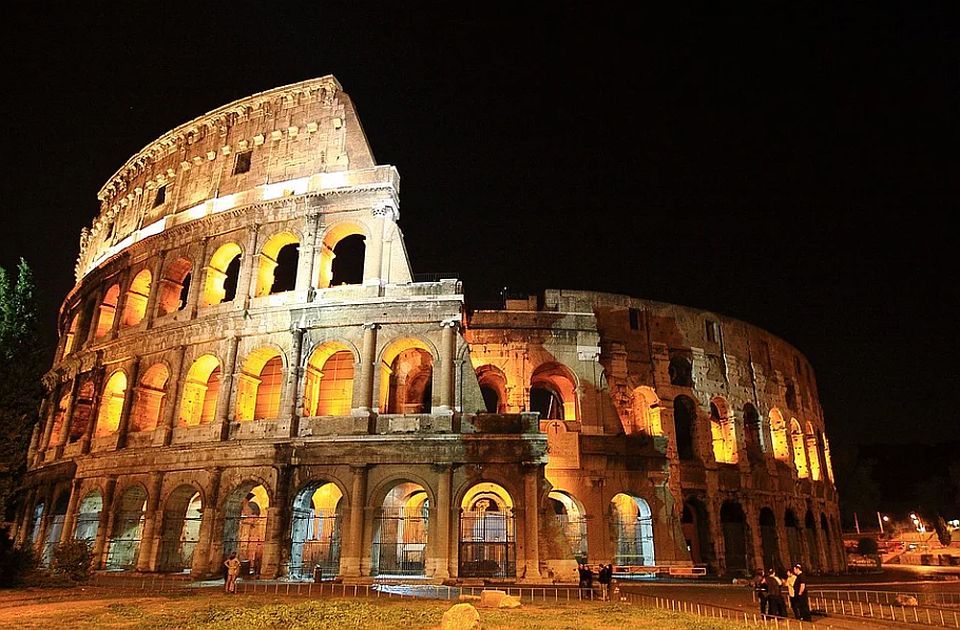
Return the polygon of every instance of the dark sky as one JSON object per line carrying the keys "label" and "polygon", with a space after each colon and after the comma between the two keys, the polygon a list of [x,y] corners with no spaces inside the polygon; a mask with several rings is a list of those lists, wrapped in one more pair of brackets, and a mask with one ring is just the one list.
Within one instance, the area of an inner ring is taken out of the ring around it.
{"label": "dark sky", "polygon": [[196,2],[8,3],[0,31],[3,88],[0,264],[9,268],[23,255],[35,268],[52,332],[55,309],[72,284],[79,232],[97,213],[96,192],[124,161],[160,134],[207,111],[257,91],[333,73],[353,98],[377,159],[402,173],[401,222],[415,272],[458,271],[472,302],[493,299],[504,285],[515,291],[567,288],[604,290],[710,309],[760,325],[796,345],[815,365],[827,424],[834,443],[960,440],[960,344],[958,340],[957,238],[948,209],[957,207],[960,32],[957,12],[904,3],[890,13],[864,2],[848,9],[808,3],[736,4],[651,14],[638,2],[629,16],[592,3],[496,4],[451,8],[462,3],[222,2],[206,9]]}

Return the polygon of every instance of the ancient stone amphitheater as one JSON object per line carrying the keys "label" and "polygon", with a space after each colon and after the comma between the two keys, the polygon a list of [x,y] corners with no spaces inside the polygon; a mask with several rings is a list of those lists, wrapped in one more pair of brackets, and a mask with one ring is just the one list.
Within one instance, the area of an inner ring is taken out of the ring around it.
{"label": "ancient stone amphitheater", "polygon": [[829,448],[812,368],[791,345],[751,325],[710,312],[612,294],[553,290],[491,310],[468,310],[457,278],[414,276],[399,226],[399,175],[393,166],[376,164],[353,104],[336,80],[329,76],[245,97],[171,130],[128,160],[101,189],[99,216],[81,234],[75,286],[61,305],[59,348],[45,382],[49,392],[32,444],[15,536],[49,561],[54,544],[74,537],[91,542],[99,569],[218,575],[225,555],[237,550],[246,571],[264,578],[361,580],[401,576],[541,582],[574,580],[577,561],[614,562],[622,574],[736,573],[800,560],[815,572],[844,568]]}

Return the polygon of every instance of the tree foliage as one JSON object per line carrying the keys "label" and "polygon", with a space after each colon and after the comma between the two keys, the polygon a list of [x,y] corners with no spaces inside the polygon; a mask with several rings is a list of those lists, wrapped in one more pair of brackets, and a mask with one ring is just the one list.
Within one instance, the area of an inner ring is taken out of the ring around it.
{"label": "tree foliage", "polygon": [[69,540],[54,547],[51,567],[52,573],[66,576],[76,582],[83,582],[89,579],[92,571],[93,561],[93,554],[90,542],[85,540]]}
{"label": "tree foliage", "polygon": [[18,484],[26,466],[26,456],[33,428],[37,423],[44,390],[41,379],[46,367],[46,353],[39,328],[39,312],[33,275],[26,261],[21,259],[17,267],[16,280],[12,279],[5,269],[0,266],[0,508],[6,513],[14,489]]}

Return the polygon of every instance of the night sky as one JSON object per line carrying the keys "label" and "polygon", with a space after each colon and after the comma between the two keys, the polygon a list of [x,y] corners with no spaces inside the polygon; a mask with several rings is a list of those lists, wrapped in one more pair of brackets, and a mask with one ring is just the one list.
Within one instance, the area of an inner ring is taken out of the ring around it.
{"label": "night sky", "polygon": [[0,40],[3,86],[0,264],[10,269],[24,255],[35,269],[52,338],[57,306],[72,285],[80,232],[98,212],[97,190],[131,155],[168,130],[229,101],[284,84],[333,73],[353,98],[378,163],[396,165],[402,176],[401,223],[415,272],[457,271],[473,305],[496,299],[505,286],[511,293],[556,288],[603,290],[698,307],[744,319],[789,340],[814,363],[830,437],[836,445],[904,440],[938,443],[960,439],[960,359],[956,233],[948,209],[957,207],[960,32],[957,14],[907,3],[891,14],[864,4],[848,8],[737,4],[652,14],[638,2],[631,17],[606,8],[555,2],[523,8],[520,3],[453,9],[462,3],[221,2],[216,5],[133,1],[120,4],[16,2],[6,5]]}

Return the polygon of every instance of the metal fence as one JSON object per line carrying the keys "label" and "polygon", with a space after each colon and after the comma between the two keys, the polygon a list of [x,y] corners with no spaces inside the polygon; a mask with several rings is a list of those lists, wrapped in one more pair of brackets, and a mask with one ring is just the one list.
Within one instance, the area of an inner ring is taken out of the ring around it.
{"label": "metal fence", "polygon": [[903,596],[916,598],[918,604],[924,606],[960,606],[960,592],[919,592],[864,590],[833,590],[816,588],[811,590],[811,594],[820,596],[824,598],[857,602],[901,605],[897,598]]}
{"label": "metal fence", "polygon": [[820,610],[828,614],[876,619],[885,621],[951,628],[960,628],[960,611],[956,610],[923,605],[906,605],[897,603],[896,596],[901,593],[878,591],[811,591],[810,605],[812,609]]}

